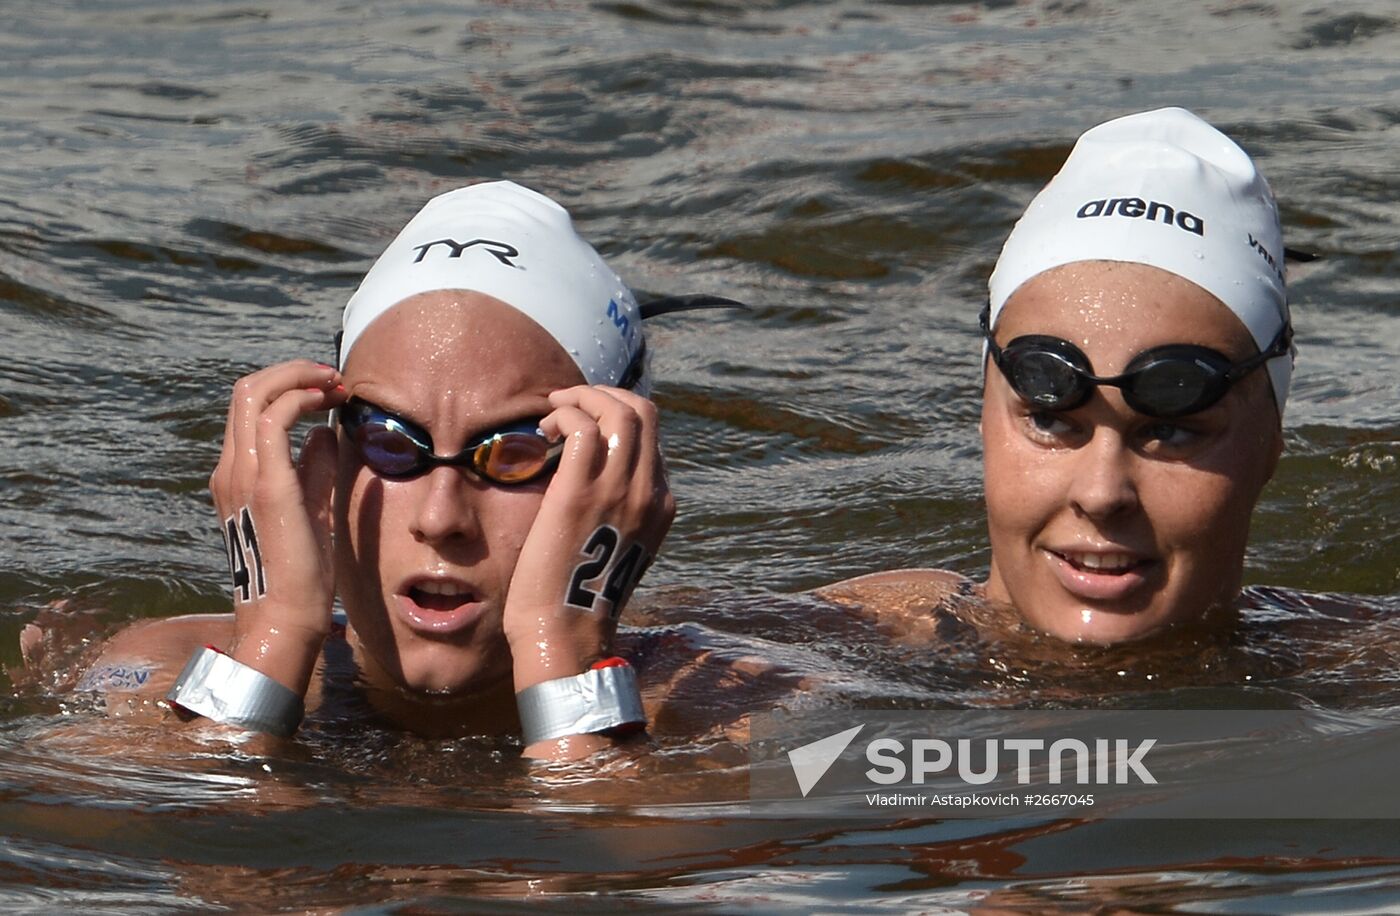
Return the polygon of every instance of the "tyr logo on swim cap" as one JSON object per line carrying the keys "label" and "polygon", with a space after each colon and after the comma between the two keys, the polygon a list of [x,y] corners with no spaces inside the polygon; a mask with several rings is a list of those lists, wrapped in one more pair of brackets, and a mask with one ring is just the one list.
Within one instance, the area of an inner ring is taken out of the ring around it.
{"label": "tyr logo on swim cap", "polygon": [[[1283,269],[1284,248],[1276,203],[1268,185],[1246,153],[1225,135],[1187,110],[1169,108],[1119,118],[1092,128],[1080,137],[1060,171],[1032,202],[1009,235],[989,282],[991,327],[1008,298],[1025,282],[1051,268],[1078,261],[1107,260],[1147,264],[1181,276],[1214,295],[1240,318],[1262,352],[1289,320]],[[1292,356],[1271,359],[1267,365],[1280,416],[1289,391]]]}
{"label": "tyr logo on swim cap", "polygon": [[456,289],[480,292],[507,303],[541,325],[569,354],[589,384],[618,384],[630,368],[642,374],[632,389],[645,396],[651,385],[644,357],[633,365],[644,346],[641,317],[634,295],[588,243],[577,236],[567,211],[549,198],[512,182],[501,181],[462,187],[433,198],[415,215],[375,262],[344,309],[340,362],[342,369],[357,339],[376,318],[407,297],[430,291]]}

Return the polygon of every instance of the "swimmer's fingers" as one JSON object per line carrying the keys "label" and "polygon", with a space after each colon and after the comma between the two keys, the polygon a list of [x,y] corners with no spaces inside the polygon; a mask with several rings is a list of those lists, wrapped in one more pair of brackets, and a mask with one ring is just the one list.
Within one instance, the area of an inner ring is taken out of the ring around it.
{"label": "swimmer's fingers", "polygon": [[282,501],[291,499],[299,502],[303,497],[301,482],[292,453],[290,434],[296,423],[309,413],[328,410],[344,402],[345,396],[341,391],[314,388],[287,390],[269,404],[258,418],[255,448],[257,457],[258,496],[262,500]]}
{"label": "swimmer's fingers", "polygon": [[656,459],[655,409],[641,399],[620,398],[604,388],[580,386],[551,393],[552,412],[539,423],[547,436],[565,438],[565,452],[547,490],[521,554],[509,589],[504,624],[514,657],[517,691],[545,679],[578,674],[610,644],[619,612],[667,533],[675,508]]}
{"label": "swimmer's fingers", "polygon": [[302,462],[294,466],[289,432],[306,414],[335,407],[347,399],[334,369],[305,360],[276,365],[244,377],[234,387],[223,454],[210,482],[230,562],[236,618],[235,652],[249,637],[264,650],[270,665],[284,649],[291,659],[280,668],[259,668],[291,686],[300,683],[317,638],[327,630],[334,585],[331,553],[329,495],[334,473],[334,443],[313,436]]}
{"label": "swimmer's fingers", "polygon": [[540,428],[550,439],[563,439],[563,449],[558,466],[550,485],[550,492],[564,492],[580,498],[595,500],[611,501],[610,496],[598,489],[597,484],[608,457],[608,445],[595,419],[576,407],[565,406],[557,408],[540,422]]}
{"label": "swimmer's fingers", "polygon": [[301,460],[294,465],[289,432],[306,413],[326,409],[344,400],[343,393],[313,389],[293,389],[281,395],[262,412],[258,422],[256,479],[245,503],[265,539],[262,552],[270,570],[278,570],[277,588],[267,591],[273,603],[284,607],[292,614],[310,613],[317,622],[322,604],[328,609],[334,582],[331,564],[329,499],[334,475],[335,440],[332,431],[322,426],[309,437]]}
{"label": "swimmer's fingers", "polygon": [[654,402],[629,390],[608,386],[597,386],[597,390],[607,394],[630,409],[640,421],[636,443],[637,454],[633,474],[642,479],[659,481],[664,486],[666,479],[665,467],[660,447],[660,413]]}
{"label": "swimmer's fingers", "polygon": [[219,463],[211,477],[210,488],[222,514],[238,495],[235,490],[246,492],[256,478],[258,424],[263,413],[278,397],[290,390],[309,388],[331,393],[339,383],[339,373],[331,367],[305,360],[297,360],[265,368],[242,378],[234,386],[226,421],[224,442]]}
{"label": "swimmer's fingers", "polygon": [[551,393],[551,403],[573,405],[594,419],[606,449],[604,464],[597,481],[618,509],[627,526],[619,529],[633,534],[653,553],[658,549],[675,516],[675,502],[668,485],[659,446],[659,413],[653,402],[626,390],[604,386],[582,386]]}
{"label": "swimmer's fingers", "polygon": [[580,430],[591,427],[586,434],[591,446],[595,443],[601,447],[601,452],[593,454],[594,466],[590,469],[602,484],[618,495],[626,491],[636,470],[645,427],[643,419],[632,406],[614,397],[601,387],[578,386],[551,393],[550,402],[556,409],[552,417],[567,416],[573,420],[573,432],[576,437]]}
{"label": "swimmer's fingers", "polygon": [[238,419],[231,489],[221,513],[226,513],[225,538],[231,564],[235,610],[234,642],[226,649],[235,660],[253,667],[292,690],[304,693],[331,622],[334,576],[330,501],[338,449],[333,431],[323,426],[311,430],[299,460],[292,458],[291,431],[304,416],[339,405],[347,398],[334,376],[320,375],[321,386],[298,386],[308,375],[284,364],[245,385],[242,408],[259,408],[252,426],[251,451],[245,416]]}

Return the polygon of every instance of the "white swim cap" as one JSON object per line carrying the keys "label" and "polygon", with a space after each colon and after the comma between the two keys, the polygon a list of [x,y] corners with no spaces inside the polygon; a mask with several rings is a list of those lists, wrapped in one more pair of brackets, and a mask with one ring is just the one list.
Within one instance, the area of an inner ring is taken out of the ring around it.
{"label": "white swim cap", "polygon": [[512,306],[544,328],[574,360],[588,384],[619,384],[629,369],[640,373],[631,389],[646,397],[650,389],[640,311],[633,293],[574,230],[568,211],[547,197],[507,180],[459,188],[431,199],[388,246],[363,279],[345,307],[339,357],[341,369],[360,334],[379,316],[405,298],[429,291],[459,289],[487,294]]}
{"label": "white swim cap", "polygon": [[[1050,268],[1091,259],[1148,264],[1187,279],[1214,295],[1242,320],[1262,353],[1289,321],[1284,275],[1284,250],[1277,207],[1268,185],[1241,147],[1206,122],[1182,108],[1168,108],[1119,118],[1094,127],[1081,136],[1058,174],[1034,199],[1007,239],[989,282],[991,327],[1008,298],[1025,282]],[[1292,353],[1268,361],[1267,366],[1280,416],[1288,394],[1292,365]]]}

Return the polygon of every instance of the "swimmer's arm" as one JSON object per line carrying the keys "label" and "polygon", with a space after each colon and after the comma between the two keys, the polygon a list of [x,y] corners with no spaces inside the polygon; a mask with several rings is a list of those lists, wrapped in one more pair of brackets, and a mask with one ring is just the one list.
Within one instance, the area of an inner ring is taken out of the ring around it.
{"label": "swimmer's arm", "polygon": [[[525,747],[523,753],[526,758],[541,761],[568,761],[581,759],[618,744],[635,740],[636,736],[613,737],[605,734],[585,734],[572,735],[531,743]],[[549,664],[543,665],[517,662],[515,666],[516,693],[556,676],[561,665],[565,670],[576,669],[583,673],[589,670],[592,662],[603,658],[601,651],[573,653],[556,646]],[[563,661],[566,656],[570,661]]]}
{"label": "swimmer's arm", "polygon": [[[657,553],[675,515],[675,501],[669,490],[659,443],[656,405],[632,392],[612,387],[583,385],[550,393],[552,412],[540,420],[541,430],[568,443],[522,548],[508,592],[503,625],[512,653],[514,689],[517,694],[546,681],[579,676],[610,655],[618,618],[637,581]],[[581,734],[531,743],[524,750],[526,757],[558,761],[583,758],[629,737],[615,738],[599,734]]]}
{"label": "swimmer's arm", "polygon": [[[235,636],[235,619],[233,614],[197,614],[136,623],[121,631],[104,645],[98,658],[82,675],[76,689],[101,695],[109,716],[142,718],[201,728],[227,729],[241,735],[251,735],[246,729],[223,725],[200,715],[190,718],[178,717],[164,699],[191,657],[205,646],[229,647]],[[305,709],[309,712],[318,708],[321,702],[320,663],[318,659],[305,698]],[[271,736],[256,734],[256,742],[278,740]],[[244,748],[256,748],[263,745],[255,743]]]}
{"label": "swimmer's arm", "polygon": [[124,714],[140,710],[163,699],[194,652],[204,645],[227,645],[233,634],[233,615],[190,615],[135,623],[118,633],[106,643],[97,659],[80,677],[76,690],[100,694],[106,699],[109,713]]}

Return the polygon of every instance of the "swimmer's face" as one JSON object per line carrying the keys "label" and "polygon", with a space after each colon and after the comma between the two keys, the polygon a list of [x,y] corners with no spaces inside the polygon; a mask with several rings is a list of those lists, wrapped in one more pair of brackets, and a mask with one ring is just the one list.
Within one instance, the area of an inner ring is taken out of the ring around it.
{"label": "swimmer's face", "polygon": [[[505,600],[517,559],[541,503],[550,476],[515,487],[491,483],[457,467],[438,467],[408,480],[385,480],[363,465],[356,451],[342,434],[335,507],[337,589],[351,624],[355,644],[370,677],[383,676],[414,691],[437,694],[473,693],[510,683],[512,662],[502,626]],[[354,345],[343,372],[348,392],[400,416],[430,434],[435,454],[453,455],[504,425],[549,414],[549,393],[584,382],[580,372],[560,346],[541,328],[519,312],[490,297],[472,292],[438,291],[408,298],[375,320]]]}
{"label": "swimmer's face", "polygon": [[[986,494],[992,555],[987,597],[1013,605],[1030,624],[1061,639],[1105,644],[1135,639],[1233,605],[1239,589],[1251,514],[1262,488],[1272,474],[1282,447],[1279,418],[1264,369],[1255,370],[1208,410],[1173,420],[1156,419],[1131,410],[1114,387],[1100,386],[1084,406],[1057,414],[1033,409],[1015,394],[1002,374],[988,363],[982,415]],[[1098,376],[1117,375],[1145,349],[1177,342],[1207,346],[1237,362],[1257,352],[1243,323],[1211,294],[1176,276],[1142,264],[1086,262],[1062,266],[1033,278],[1014,294],[1001,313],[994,336],[1001,346],[1022,335],[1050,335],[1070,341],[1085,353]]]}

